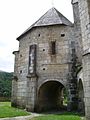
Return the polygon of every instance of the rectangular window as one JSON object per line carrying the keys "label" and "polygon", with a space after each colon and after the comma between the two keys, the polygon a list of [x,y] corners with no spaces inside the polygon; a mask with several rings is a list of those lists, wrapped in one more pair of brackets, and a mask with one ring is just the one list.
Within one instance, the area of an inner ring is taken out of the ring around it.
{"label": "rectangular window", "polygon": [[51,41],[51,54],[54,55],[56,54],[56,42],[55,41]]}

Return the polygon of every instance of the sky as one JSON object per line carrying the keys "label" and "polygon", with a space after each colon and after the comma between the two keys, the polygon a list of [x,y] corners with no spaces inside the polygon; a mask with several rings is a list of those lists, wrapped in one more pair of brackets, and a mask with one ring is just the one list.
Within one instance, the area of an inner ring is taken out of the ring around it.
{"label": "sky", "polygon": [[0,70],[8,72],[13,72],[14,70],[14,55],[12,53],[13,51],[17,51],[18,49],[19,44],[16,38],[20,35],[29,27],[36,21],[45,13],[50,9],[53,7],[54,7],[59,11],[72,22],[73,22],[73,13],[72,9],[71,0],[0,0]]}

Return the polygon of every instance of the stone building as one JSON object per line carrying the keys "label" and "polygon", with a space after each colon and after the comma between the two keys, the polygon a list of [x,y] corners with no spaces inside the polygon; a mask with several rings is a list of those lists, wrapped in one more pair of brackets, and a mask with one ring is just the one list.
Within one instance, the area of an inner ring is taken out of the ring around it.
{"label": "stone building", "polygon": [[90,55],[89,57],[90,51],[90,41],[89,43],[90,32],[89,27],[90,29],[90,17],[89,19],[90,11],[90,7],[89,0],[72,0],[73,11],[74,15],[74,24],[72,23],[57,10],[54,8],[52,8],[45,13],[42,17],[27,29],[24,33],[20,35],[17,39],[19,42],[19,49],[20,50],[12,52],[15,54],[15,62],[14,77],[12,83],[12,106],[14,106],[24,108],[28,110],[29,111],[35,111],[40,112],[52,109],[57,109],[59,110],[63,108],[63,103],[64,91],[66,91],[67,95],[67,110],[71,111],[72,110],[76,110],[83,111],[85,105],[85,111],[87,120],[89,120],[90,118],[90,92],[89,94],[90,88],[90,66],[90,59],[89,61]]}
{"label": "stone building", "polygon": [[90,120],[90,0],[78,0],[78,1],[76,0],[77,4],[78,2],[79,13],[81,28],[82,44],[82,65],[83,69],[82,69],[80,74],[82,81],[84,90],[84,94],[85,108],[86,120]]}

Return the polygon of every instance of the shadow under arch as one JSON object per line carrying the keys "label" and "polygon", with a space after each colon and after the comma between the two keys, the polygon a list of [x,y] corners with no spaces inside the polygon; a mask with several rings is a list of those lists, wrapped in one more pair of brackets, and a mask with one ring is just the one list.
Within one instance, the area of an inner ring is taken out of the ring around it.
{"label": "shadow under arch", "polygon": [[82,79],[80,78],[78,82],[78,108],[79,112],[82,112],[80,113],[85,114],[85,110],[84,97],[84,89]]}
{"label": "shadow under arch", "polygon": [[60,81],[56,80],[47,80],[45,81],[40,85],[38,89],[37,100],[38,101],[37,104],[37,109],[38,107],[37,112],[40,112],[52,110],[61,110],[66,108],[64,105],[63,99],[64,101],[63,96],[64,98],[63,90],[64,92],[66,88],[65,87]]}

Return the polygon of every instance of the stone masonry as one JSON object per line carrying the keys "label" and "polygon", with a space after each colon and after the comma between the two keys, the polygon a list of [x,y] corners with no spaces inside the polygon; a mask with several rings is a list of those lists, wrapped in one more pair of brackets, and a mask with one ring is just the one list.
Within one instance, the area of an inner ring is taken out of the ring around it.
{"label": "stone masonry", "polygon": [[[56,109],[60,110],[63,106],[63,93],[64,89],[66,90],[68,103],[67,104],[67,110],[71,111],[73,110],[84,109],[84,101],[85,103],[85,111],[87,120],[89,120],[90,118],[90,93],[89,95],[90,88],[89,83],[90,69],[89,64],[90,66],[90,45],[89,40],[90,34],[89,36],[90,31],[89,29],[90,25],[89,22],[90,5],[89,0],[72,0],[73,11],[74,15],[74,25],[58,11],[54,8],[52,8],[48,11],[36,22],[28,28],[25,32],[20,35],[17,39],[19,42],[19,50],[12,53],[15,55],[15,60],[14,75],[12,83],[12,106],[24,108],[28,110],[29,111],[35,111],[40,112],[51,109]],[[82,75],[83,73],[83,77],[82,79],[80,74],[83,70]],[[79,107],[81,104],[83,107]]]}
{"label": "stone masonry", "polygon": [[84,81],[83,83],[84,89],[85,105],[86,120],[90,120],[90,1],[88,0],[78,0],[79,8],[80,20],[81,24],[81,28],[82,42],[83,48],[83,52],[82,56],[83,55],[82,59],[83,63],[83,81]]}

